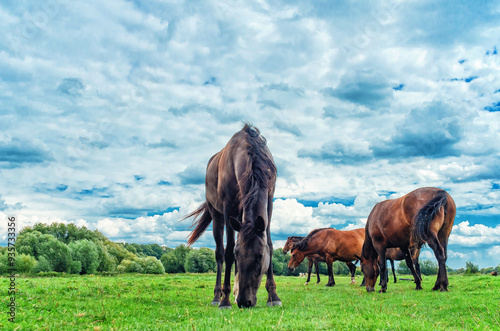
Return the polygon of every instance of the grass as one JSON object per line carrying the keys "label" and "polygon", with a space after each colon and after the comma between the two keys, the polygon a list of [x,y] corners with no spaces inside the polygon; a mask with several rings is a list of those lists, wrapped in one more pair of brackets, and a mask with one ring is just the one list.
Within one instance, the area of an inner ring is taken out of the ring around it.
{"label": "grass", "polygon": [[[303,286],[305,279],[297,277],[276,277],[278,294],[283,302],[283,306],[270,308],[266,306],[267,294],[263,283],[259,291],[257,306],[251,309],[238,309],[235,304],[231,310],[220,310],[210,304],[213,296],[214,274],[170,274],[158,276],[130,274],[110,277],[94,276],[83,276],[40,278],[17,278],[16,309],[16,323],[8,322],[4,311],[0,320],[0,330],[211,330],[215,329],[242,330],[250,329],[307,330],[335,329],[362,330],[475,330],[500,329],[500,278],[486,275],[468,276],[450,276],[450,292],[431,292],[436,276],[423,277],[423,291],[415,291],[412,281],[400,281],[396,284],[390,283],[386,294],[369,293],[358,285],[362,278],[357,278],[358,284],[350,286],[348,277],[335,277],[337,285],[332,288],[325,288],[326,278],[318,285]],[[5,277],[0,279],[1,292],[1,307],[7,307],[9,300],[7,289],[10,281]]]}

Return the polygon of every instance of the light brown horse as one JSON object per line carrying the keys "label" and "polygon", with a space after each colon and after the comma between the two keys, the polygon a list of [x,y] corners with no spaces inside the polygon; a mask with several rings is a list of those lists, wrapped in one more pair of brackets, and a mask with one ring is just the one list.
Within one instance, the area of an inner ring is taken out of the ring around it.
{"label": "light brown horse", "polygon": [[[327,261],[329,280],[326,286],[334,286],[335,282],[333,274],[332,265],[334,261],[351,262],[360,259],[355,256],[360,254],[362,249],[365,233],[364,228],[347,231],[342,231],[331,228],[315,229],[292,248],[291,254],[292,254],[288,267],[293,270],[303,261],[306,256],[317,254]],[[354,283],[354,275],[352,272],[351,277],[351,283]]]}
{"label": "light brown horse", "polygon": [[[208,163],[205,183],[206,191],[206,201],[196,210],[184,218],[198,216],[192,226],[196,225],[187,243],[192,245],[203,233],[213,220],[213,233],[216,244],[217,277],[212,304],[217,305],[221,308],[231,308],[230,298],[231,286],[231,267],[236,258],[235,271],[237,275],[239,291],[236,300],[239,307],[254,307],[257,300],[257,292],[264,274],[267,276],[266,287],[268,294],[267,306],[282,305],[276,291],[276,285],[273,277],[272,258],[273,248],[270,233],[270,225],[277,170],[265,139],[256,128],[246,124],[242,130],[236,133],[222,150],[213,156]],[[224,261],[225,265],[224,283],[221,291],[221,274]],[[223,245],[224,226],[226,229],[226,249]],[[240,231],[235,244],[235,231]]]}
{"label": "light brown horse", "polygon": [[[305,257],[308,259],[308,276],[306,281],[304,285],[308,285],[311,276],[313,263],[314,264],[317,276],[317,285],[320,281],[319,262],[326,262],[326,260],[318,254],[314,254]],[[287,254],[292,248],[296,244],[306,237],[300,236],[289,236],[283,248],[283,254]],[[351,262],[345,262],[350,271],[351,275],[351,283],[355,283],[354,277],[356,266]]]}
{"label": "light brown horse", "polygon": [[[415,281],[417,290],[421,289],[421,279],[416,272],[411,259],[410,247],[420,247],[427,243],[433,250],[439,265],[438,276],[433,290],[447,291],[448,285],[448,280],[446,268],[447,250],[448,239],[452,229],[456,212],[456,206],[450,195],[445,191],[438,188],[427,187],[415,190],[398,199],[386,200],[379,203],[373,208],[368,218],[365,229],[366,233],[362,253],[360,257],[362,269],[365,278],[367,291],[373,292],[380,269],[381,274],[386,274],[386,248],[399,247],[404,254],[406,262],[412,273]],[[386,292],[387,286],[387,280],[383,278],[380,292]]]}

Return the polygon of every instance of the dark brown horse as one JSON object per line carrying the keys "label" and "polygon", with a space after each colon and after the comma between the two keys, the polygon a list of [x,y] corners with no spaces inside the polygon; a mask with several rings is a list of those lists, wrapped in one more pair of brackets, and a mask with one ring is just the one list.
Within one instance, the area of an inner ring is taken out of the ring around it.
{"label": "dark brown horse", "polygon": [[[405,260],[404,254],[400,248],[388,248],[386,251],[386,259],[390,262],[393,275],[394,279],[395,284],[397,280],[395,273],[394,261],[398,261]],[[417,275],[421,278],[420,268],[418,260],[419,259],[420,249],[412,247],[410,251],[412,259]],[[385,277],[388,283],[388,269],[386,269]]]}
{"label": "dark brown horse", "polygon": [[[232,264],[236,260],[235,268],[238,278],[239,291],[236,301],[239,307],[254,307],[257,300],[256,296],[263,274],[267,275],[266,288],[268,292],[268,306],[281,305],[281,301],[276,292],[276,285],[273,278],[272,259],[273,248],[270,233],[270,225],[277,170],[265,139],[256,128],[246,124],[243,129],[235,134],[224,148],[210,159],[207,167],[206,180],[206,201],[196,210],[184,218],[199,216],[192,225],[196,225],[188,241],[189,245],[193,244],[203,233],[213,220],[213,233],[216,244],[217,277],[212,304],[219,304],[219,308],[231,308],[230,298],[231,286],[231,272]],[[225,263],[225,274],[223,286],[221,291],[221,274],[224,261]],[[226,249],[223,245],[224,226],[226,229]],[[235,231],[240,231],[235,244]]]}
{"label": "dark brown horse", "polygon": [[[288,267],[292,270],[298,266],[303,261],[306,256],[317,254],[324,259],[328,267],[329,280],[326,286],[335,286],[332,267],[333,261],[351,262],[359,259],[355,256],[360,254],[362,248],[365,234],[364,229],[358,229],[347,231],[341,231],[331,228],[315,229],[307,235],[303,240],[293,246],[291,253],[292,255]],[[351,283],[355,283],[354,278],[355,266],[351,265],[354,267],[351,271]]]}
{"label": "dark brown horse", "polygon": [[[317,254],[306,256],[308,260],[308,276],[306,281],[304,285],[308,285],[311,276],[313,263],[314,264],[317,276],[317,285],[320,281],[319,262],[327,262],[324,258]],[[287,254],[292,248],[296,244],[306,237],[300,236],[292,236],[287,238],[287,240],[283,248],[283,254]],[[357,267],[351,262],[347,262],[346,264],[349,269],[352,276],[351,278],[354,279],[354,274]]]}
{"label": "dark brown horse", "polygon": [[[386,200],[379,203],[374,207],[369,216],[365,228],[366,234],[361,257],[360,257],[362,269],[366,282],[366,289],[370,292],[374,290],[379,271],[382,275],[386,273],[386,248],[399,247],[404,254],[406,262],[412,273],[415,281],[417,290],[421,289],[421,279],[416,272],[411,259],[410,247],[420,247],[427,243],[433,250],[439,265],[439,270],[436,282],[433,290],[447,291],[448,280],[445,262],[447,258],[447,247],[448,239],[452,229],[456,212],[456,206],[451,196],[441,189],[429,187],[415,190],[398,199]],[[380,292],[386,292],[387,286],[387,280],[383,278]]]}

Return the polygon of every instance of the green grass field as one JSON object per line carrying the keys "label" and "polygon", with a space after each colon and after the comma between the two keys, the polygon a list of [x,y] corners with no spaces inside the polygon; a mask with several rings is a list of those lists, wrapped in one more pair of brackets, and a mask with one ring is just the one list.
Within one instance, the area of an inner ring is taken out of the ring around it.
{"label": "green grass field", "polygon": [[0,330],[210,330],[223,328],[231,330],[266,329],[301,330],[335,329],[366,330],[500,330],[500,277],[486,276],[450,276],[450,291],[444,293],[431,291],[436,276],[423,277],[423,291],[415,291],[412,281],[400,281],[396,284],[389,283],[387,294],[369,293],[359,286],[361,278],[357,278],[358,285],[350,285],[348,277],[335,277],[337,285],[332,288],[325,288],[326,276],[319,285],[303,285],[306,278],[292,277],[276,277],[277,289],[284,306],[268,308],[266,304],[267,294],[263,283],[259,291],[257,306],[251,309],[238,309],[236,304],[229,310],[220,310],[210,304],[213,296],[214,274],[169,274],[159,276],[141,275],[56,277],[52,278],[17,278],[16,309],[16,323],[7,321],[7,305],[10,300],[7,291],[9,282],[8,278],[1,278],[1,305],[4,309],[0,323]]}

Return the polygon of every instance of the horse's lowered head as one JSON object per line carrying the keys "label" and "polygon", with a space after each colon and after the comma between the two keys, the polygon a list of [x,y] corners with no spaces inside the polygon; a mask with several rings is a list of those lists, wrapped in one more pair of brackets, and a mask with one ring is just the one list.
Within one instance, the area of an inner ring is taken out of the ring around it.
{"label": "horse's lowered head", "polygon": [[361,256],[355,255],[356,258],[360,260],[361,270],[364,276],[365,286],[367,291],[370,292],[374,291],[378,276],[380,271],[379,266],[376,259],[365,258]]}
{"label": "horse's lowered head", "polygon": [[289,270],[293,272],[302,262],[306,256],[304,252],[300,249],[298,245],[294,245],[291,252],[291,257],[289,262],[288,265]]}
{"label": "horse's lowered head", "polygon": [[239,291],[236,300],[239,307],[255,307],[257,300],[257,292],[260,286],[263,275],[267,272],[270,264],[271,254],[268,242],[267,230],[268,222],[261,216],[257,216],[256,221],[243,223],[233,218],[231,220],[231,225],[239,234],[234,249],[235,257],[238,269],[238,278]]}

